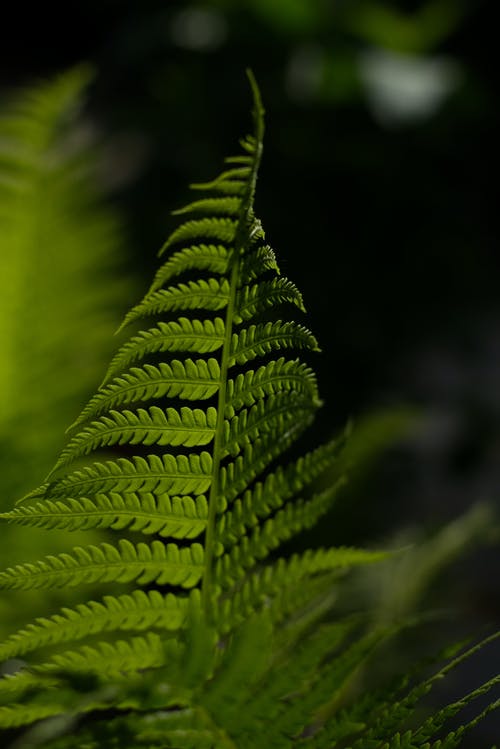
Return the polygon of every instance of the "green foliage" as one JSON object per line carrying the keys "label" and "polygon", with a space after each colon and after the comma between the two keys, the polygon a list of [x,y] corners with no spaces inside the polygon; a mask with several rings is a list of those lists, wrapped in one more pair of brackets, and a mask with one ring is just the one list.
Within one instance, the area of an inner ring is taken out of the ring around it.
{"label": "green foliage", "polygon": [[[0,507],[4,510],[11,497],[24,493],[52,466],[54,456],[61,448],[68,419],[92,391],[104,365],[109,338],[117,322],[116,315],[133,288],[120,270],[124,247],[120,222],[107,202],[98,178],[101,161],[92,123],[87,122],[82,110],[85,89],[91,78],[91,70],[81,67],[17,93],[1,104],[0,129]],[[64,532],[48,536],[11,525],[3,531],[0,553],[1,567],[23,557],[28,549],[33,556],[62,551],[69,545]],[[14,599],[0,600],[0,630],[3,635],[24,620],[30,611],[24,595]],[[74,599],[55,590],[39,596],[31,595],[30,604],[42,613]],[[75,537],[76,543],[103,541],[100,531]]]}
{"label": "green foliage", "polygon": [[75,118],[81,106],[82,93],[90,77],[88,69],[78,68],[56,79],[19,94],[4,108],[0,120],[0,351],[0,436],[8,458],[2,466],[4,492],[22,492],[33,482],[30,474],[24,478],[15,461],[20,455],[24,466],[31,465],[32,475],[47,469],[61,443],[61,434],[69,414],[93,388],[100,369],[118,305],[122,304],[126,287],[118,272],[121,232],[116,216],[106,207],[97,187],[95,175],[96,157],[84,125]]}
{"label": "green foliage", "polygon": [[345,14],[344,23],[347,28],[370,43],[402,52],[420,52],[431,50],[457,27],[467,11],[467,5],[459,0],[426,0],[412,13],[403,12],[389,4],[381,2],[368,2],[362,0]]}
{"label": "green foliage", "polygon": [[498,684],[498,676],[430,717],[407,722],[420,701],[444,675],[476,650],[455,655],[431,677],[413,674],[377,691],[363,692],[362,675],[387,641],[413,622],[370,625],[368,616],[332,612],[346,569],[383,561],[389,553],[341,547],[288,555],[281,545],[327,515],[344,480],[343,436],[285,463],[282,456],[312,422],[321,404],[313,371],[294,354],[317,351],[317,341],[301,324],[281,318],[291,306],[304,310],[300,291],[281,275],[254,211],[254,197],[263,139],[263,110],[257,86],[250,75],[254,99],[254,133],[241,141],[242,151],[215,180],[194,187],[204,195],[176,213],[189,216],[171,234],[161,251],[173,250],[143,300],[126,317],[123,326],[151,317],[166,317],[145,330],[134,331],[113,360],[103,383],[72,427],[72,436],[47,480],[1,516],[8,521],[39,528],[77,530],[108,529],[110,540],[6,569],[0,576],[3,588],[24,589],[114,584],[101,598],[81,603],[29,623],[2,643],[0,656],[14,667],[0,682],[0,728],[25,728],[15,746],[79,747],[278,748],[426,749],[455,746],[482,715],[498,706],[494,699],[465,725],[448,730],[448,722],[474,698],[488,694]]}

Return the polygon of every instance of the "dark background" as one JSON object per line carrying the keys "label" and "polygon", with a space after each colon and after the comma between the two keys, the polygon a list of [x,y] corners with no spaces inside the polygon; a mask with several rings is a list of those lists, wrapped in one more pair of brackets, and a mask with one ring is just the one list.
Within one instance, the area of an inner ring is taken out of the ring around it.
{"label": "dark background", "polygon": [[[416,407],[424,422],[353,486],[334,518],[316,533],[316,542],[364,543],[390,537],[398,528],[412,526],[424,539],[480,501],[498,506],[500,439],[499,429],[500,317],[495,191],[499,109],[496,80],[494,4],[485,0],[445,0],[379,3],[371,0],[247,0],[243,2],[100,2],[68,4],[65,11],[8,3],[0,30],[0,94],[88,61],[96,68],[85,115],[104,145],[101,178],[111,202],[124,218],[128,237],[127,267],[148,284],[159,248],[174,223],[168,212],[187,198],[187,183],[210,178],[249,126],[250,95],[244,68],[254,69],[268,113],[265,153],[257,194],[257,210],[283,271],[302,290],[308,310],[307,324],[318,336],[324,353],[314,362],[325,402],[312,441],[328,436],[348,420],[363,421],[364,415],[409,405]],[[484,627],[499,621],[497,547],[487,543],[456,563],[446,579],[446,593],[459,598],[466,617]],[[491,720],[483,731],[485,741],[496,738]]]}

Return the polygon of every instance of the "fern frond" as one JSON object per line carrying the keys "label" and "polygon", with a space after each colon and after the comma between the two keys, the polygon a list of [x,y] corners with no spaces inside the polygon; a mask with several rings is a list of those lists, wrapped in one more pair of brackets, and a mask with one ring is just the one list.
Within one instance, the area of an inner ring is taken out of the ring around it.
{"label": "fern frond", "polygon": [[[210,715],[214,716],[214,722],[230,735],[234,736],[232,719],[240,710],[241,704],[245,704],[255,685],[262,677],[266,670],[272,650],[272,629],[269,619],[265,614],[255,617],[240,628],[233,638],[229,646],[228,657],[222,663],[216,673],[216,677],[201,698],[202,705]],[[238,745],[234,740],[234,746]]]}
{"label": "fern frond", "polygon": [[235,305],[234,316],[234,322],[237,324],[249,320],[255,316],[264,312],[271,307],[285,303],[289,303],[298,307],[301,311],[305,311],[301,294],[293,283],[286,278],[280,277],[269,281],[265,281],[251,286],[247,285],[243,286],[237,296]]}
{"label": "fern frond", "polygon": [[246,406],[251,406],[264,397],[292,391],[300,393],[304,395],[308,394],[315,405],[321,405],[318,394],[316,377],[312,369],[297,359],[287,361],[284,357],[280,358],[260,367],[256,370],[250,370],[238,374],[235,379],[230,379],[227,384],[226,407],[226,418],[231,418],[236,411]]}
{"label": "fern frond", "polygon": [[[250,491],[246,491],[242,500],[236,500],[232,506],[220,517],[218,528],[218,536],[222,545],[226,547],[230,547],[246,534],[248,530],[257,527],[263,519],[269,517],[277,509],[282,507],[286,498],[282,495],[277,494],[262,502],[263,494],[257,494],[257,501],[253,505],[252,500],[255,495]],[[328,489],[332,492],[331,500],[345,484],[347,480],[343,476]],[[308,499],[306,503],[311,509],[321,493]]]}
{"label": "fern frond", "polygon": [[27,705],[23,703],[0,707],[0,728],[9,729],[27,725],[48,718],[58,715],[64,712],[64,708],[57,700],[55,696],[53,704]]}
{"label": "fern frond", "polygon": [[278,719],[273,722],[270,739],[281,734],[290,735],[300,735],[305,732],[317,730],[317,723],[321,721],[321,715],[323,711],[328,715],[328,710],[340,700],[349,683],[380,644],[390,635],[391,630],[376,630],[358,638],[350,646],[331,658],[323,661],[322,667],[312,674],[307,686],[298,696],[286,711],[282,712]]}
{"label": "fern frond", "polygon": [[228,269],[229,256],[230,256],[228,249],[222,245],[202,245],[187,247],[174,253],[159,269],[156,274],[149,290],[149,294],[158,290],[174,277],[193,270],[206,271],[224,276]]}
{"label": "fern frond", "polygon": [[267,245],[259,245],[255,250],[248,253],[243,260],[241,270],[241,285],[247,284],[251,281],[256,279],[269,272],[273,271],[278,274],[280,273],[275,254],[271,247]]}
{"label": "fern frond", "polygon": [[247,180],[251,177],[252,169],[250,166],[246,167],[233,168],[226,170],[221,173],[213,180],[201,183],[191,183],[190,188],[196,190],[201,190],[209,192],[215,191],[224,195],[241,195],[245,193],[248,188],[248,184]]}
{"label": "fern frond", "polygon": [[43,677],[26,670],[21,670],[14,674],[7,674],[0,678],[0,703],[16,702],[28,692],[33,692],[34,690],[47,689],[56,685],[57,681],[55,678]]}
{"label": "fern frond", "polygon": [[143,585],[151,583],[179,585],[186,588],[193,587],[200,579],[203,573],[203,547],[196,543],[184,548],[180,548],[172,543],[166,545],[156,539],[149,545],[142,542],[136,545],[122,538],[115,547],[107,543],[85,547],[74,547],[72,554],[65,553],[55,556],[49,556],[38,562],[15,566],[0,573],[0,587],[6,589],[20,589],[49,588],[67,586],[75,586],[85,583],[108,582],[130,582],[135,581]]}
{"label": "fern frond", "polygon": [[304,529],[310,528],[315,525],[318,519],[329,510],[339,488],[334,486],[308,500],[299,500],[286,506],[261,525],[257,525],[249,536],[244,535],[239,543],[235,544],[229,552],[225,552],[217,561],[214,578],[220,583],[222,587],[226,587],[240,578],[259,561],[263,560],[277,547]]}
{"label": "fern frond", "polygon": [[[98,643],[95,647],[85,646],[78,650],[54,656],[50,661],[33,668],[36,676],[41,675],[43,680],[36,679],[37,690],[48,681],[45,674],[54,674],[74,679],[78,674],[111,677],[115,680],[127,680],[134,677],[145,668],[158,668],[166,663],[176,664],[183,652],[183,645],[174,639],[163,643],[159,636],[153,633],[149,633],[142,637],[136,637],[129,640],[121,640],[113,644],[105,642]],[[86,698],[66,686],[61,679],[60,684],[62,688],[52,695],[50,689],[47,695],[43,692],[36,694],[33,700],[27,704],[14,704],[7,707],[0,707],[0,727],[7,728],[27,725],[43,718],[59,715],[69,710],[74,714],[106,709],[109,705],[105,701],[110,697],[101,692]],[[13,679],[19,679],[19,674]]]}
{"label": "fern frond", "polygon": [[[417,705],[444,676],[470,658],[482,648],[496,640],[500,637],[500,632],[497,632],[466,650],[462,650],[428,678],[415,684],[402,694],[391,694],[386,701],[379,701],[372,715],[370,715],[362,738],[355,742],[352,749],[364,749],[366,742],[379,742],[391,737],[396,741],[402,728],[407,725],[408,719],[415,711]],[[450,706],[439,711],[421,725],[422,735],[424,730],[430,730],[436,720],[443,727],[445,719],[445,715]],[[467,705],[467,696],[461,703],[459,710]],[[414,736],[413,732],[405,733],[405,740]],[[490,688],[488,682],[483,686],[487,692]],[[407,686],[408,679],[405,680],[402,686]],[[427,744],[418,744],[419,747]]]}
{"label": "fern frond", "polygon": [[[256,482],[251,490],[247,490],[241,498],[236,499],[230,511],[220,516],[219,531],[222,542],[226,541],[236,532],[238,536],[244,527],[249,527],[255,524],[256,519],[266,517],[273,511],[281,507],[284,503],[313,482],[336,462],[345,442],[341,439],[332,441],[301,457],[286,467],[279,467],[274,471],[269,473],[263,482]],[[227,495],[229,500],[233,499],[236,495],[232,493]]]}
{"label": "fern frond", "polygon": [[[106,724],[90,725],[83,731],[78,732],[82,742],[81,746],[87,749],[111,749],[118,736],[129,749],[159,749],[163,747],[179,749],[222,749],[224,740],[220,744],[217,728],[210,725],[210,717],[200,709],[184,708],[158,711],[144,715],[139,712],[119,715],[106,721]],[[49,749],[61,749],[57,745]]]}
{"label": "fern frond", "polygon": [[160,362],[157,366],[145,364],[141,367],[133,367],[122,375],[115,377],[94,396],[71,427],[71,429],[83,422],[100,415],[104,411],[132,403],[165,397],[177,397],[188,400],[202,400],[212,397],[218,391],[220,384],[220,368],[217,359],[212,358],[195,360],[187,359],[182,362],[174,359],[167,363]]}
{"label": "fern frond", "polygon": [[[135,286],[123,271],[124,236],[119,218],[103,194],[101,181],[96,179],[99,161],[95,140],[80,118],[87,87],[94,76],[90,66],[81,65],[31,86],[2,93],[0,108],[0,427],[2,441],[10,447],[2,452],[1,468],[3,497],[28,490],[35,475],[48,466],[60,443],[67,416],[94,387],[109,353],[109,337],[116,325],[115,308],[123,304]],[[15,547],[16,543],[11,535],[1,545]],[[52,404],[48,419],[47,402]]]}
{"label": "fern frond", "polygon": [[111,362],[101,387],[109,381],[111,377],[124,370],[132,364],[149,354],[168,352],[180,352],[211,353],[219,349],[223,345],[225,336],[224,321],[218,317],[211,320],[192,320],[180,317],[176,321],[164,322],[159,322],[156,326],[141,332],[125,344],[118,352]]}
{"label": "fern frond", "polygon": [[[135,637],[128,640],[119,640],[114,643],[102,642],[94,646],[85,645],[74,651],[67,651],[55,655],[47,662],[35,667],[35,671],[40,674],[64,671],[90,673],[111,675],[116,678],[127,677],[143,669],[159,667],[165,663],[165,645],[159,635],[150,631],[142,636]],[[174,640],[169,643],[169,652],[178,654],[183,649],[178,641]]]}
{"label": "fern frond", "polygon": [[[475,700],[490,692],[493,688],[500,684],[500,675],[497,675],[462,697],[462,698],[437,711],[432,715],[417,729],[411,734],[412,740],[424,743],[435,737],[449,720],[461,712]],[[488,711],[499,708],[500,706],[500,699],[498,699],[489,705]]]}
{"label": "fern frond", "polygon": [[[328,443],[298,459],[284,469],[279,467],[267,476],[263,486],[258,481],[253,488],[251,495],[247,495],[247,502],[255,502],[254,507],[265,507],[267,501],[273,496],[276,502],[269,506],[280,506],[283,500],[292,496],[320,476],[336,459],[343,446],[343,439]],[[230,502],[236,499],[259,474],[263,472],[276,457],[296,440],[308,425],[307,421],[296,420],[292,423],[280,439],[286,444],[274,445],[264,432],[259,443],[246,447],[244,455],[221,469],[221,487],[225,499]]]}
{"label": "fern frond", "polygon": [[[6,639],[0,646],[0,661],[17,658],[35,650],[71,641],[81,640],[91,635],[100,635],[107,632],[149,630],[154,628],[171,632],[184,628],[191,611],[199,609],[199,590],[192,589],[187,597],[171,593],[163,594],[155,590],[146,592],[140,589],[120,596],[104,596],[101,601],[90,601],[84,604],[79,604],[73,609],[65,607],[59,613],[47,618],[40,618]],[[0,680],[0,695],[7,689]],[[29,682],[26,676],[26,672],[22,672],[24,681]]]}
{"label": "fern frond", "polygon": [[238,222],[227,218],[211,218],[213,217],[187,221],[174,230],[159,252],[160,256],[173,245],[182,242],[195,241],[201,239],[208,239],[220,241],[224,244],[231,244],[235,239]]}
{"label": "fern frond", "polygon": [[267,399],[258,401],[254,406],[242,410],[225,423],[225,431],[222,443],[222,456],[230,455],[235,456],[239,454],[245,445],[256,441],[268,432],[278,431],[285,433],[289,424],[293,422],[295,425],[302,422],[309,423],[317,407],[308,395],[280,393],[276,395],[270,395]]}
{"label": "fern frond", "polygon": [[356,566],[375,563],[387,558],[388,552],[349,548],[333,548],[314,551],[310,550],[301,554],[296,554],[288,559],[280,559],[272,564],[254,569],[243,581],[236,582],[223,593],[218,601],[218,626],[225,632],[245,620],[262,607],[268,607],[273,600],[277,598],[278,604],[276,615],[278,620],[287,613],[286,602],[282,604],[281,595],[289,590],[292,597],[299,591],[305,591],[307,598],[309,590],[314,598],[313,579],[326,576],[330,584],[332,580],[330,573]]}
{"label": "fern frond", "polygon": [[[82,694],[77,690],[72,689],[64,679],[50,677],[45,674],[38,674],[22,671],[11,678],[21,688],[31,682],[31,686],[25,692],[20,691],[18,698],[24,702],[14,702],[7,706],[0,706],[0,728],[10,729],[17,728],[52,718],[56,721],[60,718],[62,725],[65,723],[72,724],[75,715],[97,711],[105,710],[110,707],[109,700],[110,695],[101,694],[102,700],[90,699],[85,695],[82,699]],[[23,747],[32,744],[23,742]],[[38,733],[37,726],[34,731]],[[68,712],[71,716],[68,720]]]}
{"label": "fern frond", "polygon": [[52,472],[53,473],[73,462],[76,458],[86,455],[99,447],[128,444],[143,444],[148,446],[156,444],[160,446],[170,445],[190,447],[207,445],[213,439],[217,422],[217,410],[210,406],[206,411],[184,407],[179,410],[168,408],[164,410],[152,405],[149,409],[139,409],[135,412],[127,410],[120,411],[110,410],[106,416],[102,416],[73,437],[62,453]]}
{"label": "fern frond", "polygon": [[223,197],[221,198],[206,198],[194,201],[178,209],[172,211],[172,215],[182,215],[188,213],[198,213],[209,216],[212,215],[225,215],[234,217],[238,217],[241,207],[241,199],[234,197]]}
{"label": "fern frond", "polygon": [[240,139],[240,144],[250,155],[243,154],[239,154],[231,156],[224,157],[224,163],[229,164],[237,164],[249,166],[252,166],[253,160],[253,156],[255,153],[255,142],[251,145],[245,143],[244,139]]}
{"label": "fern frond", "polygon": [[254,325],[244,328],[233,334],[229,362],[229,366],[242,365],[258,357],[264,356],[275,350],[286,348],[305,349],[311,351],[319,351],[317,340],[306,328],[294,322],[275,321]]}
{"label": "fern frond", "polygon": [[261,435],[259,441],[245,446],[241,454],[232,461],[221,467],[219,479],[220,487],[220,507],[222,512],[228,504],[238,497],[272,462],[294,443],[310,424],[312,422],[312,418],[291,422],[286,432],[282,435],[278,444],[271,432]]}
{"label": "fern frond", "polygon": [[[40,727],[46,739],[50,739],[52,734],[50,720],[40,723],[45,719],[55,719],[52,725],[59,723],[59,727],[64,728],[72,725],[77,714],[80,718],[86,713],[94,713],[107,710],[112,704],[112,697],[115,690],[109,691],[99,690],[89,694],[82,693],[77,683],[77,674],[57,674],[62,678],[54,679],[49,675],[43,674],[34,674],[33,690],[28,691],[23,702],[0,707],[0,728],[17,728],[39,722],[32,734],[37,735],[36,742],[40,742]],[[84,673],[89,685],[97,681],[93,674],[90,670]],[[22,744],[27,746],[33,742],[25,743],[23,736]],[[55,736],[59,735],[60,731],[56,727]],[[22,672],[13,677],[20,679]],[[49,685],[49,689],[44,689],[45,685]],[[54,668],[56,672],[61,669]]]}
{"label": "fern frond", "polygon": [[216,311],[226,308],[229,298],[229,285],[226,279],[220,281],[214,277],[197,281],[189,281],[167,289],[160,289],[149,294],[127,314],[117,333],[130,323],[142,317],[158,315],[175,311],[202,310]]}
{"label": "fern frond", "polygon": [[75,497],[111,492],[153,492],[157,494],[202,494],[209,489],[212,479],[212,457],[207,451],[202,453],[175,456],[168,453],[161,456],[154,454],[143,457],[135,456],[130,460],[123,458],[103,463],[94,463],[80,470],[75,471],[41,487],[41,496],[48,498],[66,496]]}
{"label": "fern frond", "polygon": [[14,523],[47,529],[86,530],[93,528],[109,528],[115,530],[127,529],[150,535],[168,536],[179,539],[197,537],[205,530],[208,516],[208,507],[205,495],[200,495],[193,498],[186,496],[155,495],[149,492],[139,494],[132,492],[119,494],[112,491],[109,495],[99,493],[91,499],[84,497],[77,499],[67,497],[57,500],[46,499],[31,504],[27,503],[0,515],[0,517]]}
{"label": "fern frond", "polygon": [[[243,674],[246,678],[244,683],[240,685],[234,683],[232,674],[223,673],[219,675],[214,689],[210,690],[208,697],[208,705],[211,712],[215,714],[234,738],[238,747],[250,747],[255,745],[249,737],[259,730],[256,726],[266,726],[266,740],[269,746],[280,746],[279,737],[282,736],[282,746],[292,746],[291,740],[284,737],[300,734],[300,730],[290,729],[284,731],[282,725],[275,731],[274,726],[276,721],[284,722],[283,718],[289,713],[291,704],[300,703],[301,698],[320,673],[323,660],[342,646],[353,629],[353,621],[343,621],[324,625],[303,643],[294,649],[293,657],[286,660],[282,657],[276,659],[278,666],[270,679],[268,673],[259,674],[258,669],[253,669],[250,674]],[[255,655],[255,650],[260,649],[265,651],[266,645],[264,641],[252,643],[247,636],[244,640],[240,649],[247,651],[247,656],[250,661]],[[240,699],[248,706],[242,714]],[[259,632],[259,628],[252,623],[252,629]],[[265,630],[262,634],[263,641],[265,636]]]}
{"label": "fern frond", "polygon": [[209,194],[215,192],[216,194],[232,196],[240,196],[244,194],[247,186],[244,181],[236,179],[219,179],[203,183],[192,183],[188,186],[194,190],[203,190]]}

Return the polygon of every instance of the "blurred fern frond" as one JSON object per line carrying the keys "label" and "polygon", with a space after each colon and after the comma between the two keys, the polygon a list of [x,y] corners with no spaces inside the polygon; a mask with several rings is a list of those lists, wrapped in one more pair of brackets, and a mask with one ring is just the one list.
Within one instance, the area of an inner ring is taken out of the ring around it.
{"label": "blurred fern frond", "polygon": [[123,238],[118,219],[105,203],[96,178],[97,161],[89,126],[79,117],[84,91],[91,77],[88,68],[81,67],[10,97],[0,113],[0,440],[2,446],[2,494],[22,491],[48,462],[61,443],[61,436],[69,414],[85,398],[101,367],[116,313],[130,285],[120,272]]}
{"label": "blurred fern frond", "polygon": [[[82,114],[85,91],[91,79],[91,71],[83,66],[10,96],[3,95],[0,110],[0,508],[10,496],[25,492],[40,473],[48,470],[54,451],[59,451],[69,415],[84,401],[102,369],[110,334],[116,325],[116,314],[133,285],[123,272],[124,247],[122,226],[98,184],[99,152],[91,126]],[[11,560],[28,548],[44,553],[67,547],[63,531],[52,540],[11,526],[3,534],[0,557]],[[2,629],[18,622],[27,604],[20,599],[0,602]],[[41,608],[59,601],[56,592],[39,600]]]}

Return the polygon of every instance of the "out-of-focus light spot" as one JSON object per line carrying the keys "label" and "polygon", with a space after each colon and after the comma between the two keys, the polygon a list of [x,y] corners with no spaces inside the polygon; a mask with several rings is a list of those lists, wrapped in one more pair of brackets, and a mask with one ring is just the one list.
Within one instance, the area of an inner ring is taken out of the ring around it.
{"label": "out-of-focus light spot", "polygon": [[391,51],[374,48],[363,51],[359,57],[359,67],[360,75],[372,113],[379,123],[385,126],[418,123],[430,118],[437,112],[446,99],[460,85],[461,73],[458,64],[453,60],[442,57],[425,57],[399,54]]}
{"label": "out-of-focus light spot", "polygon": [[321,86],[324,69],[324,53],[320,46],[310,44],[299,46],[294,52],[289,61],[286,73],[286,86],[289,96],[293,99],[300,101],[307,102],[316,97]]}
{"label": "out-of-focus light spot", "polygon": [[223,15],[216,11],[204,8],[192,7],[181,11],[175,15],[171,23],[170,30],[172,41],[179,46],[191,50],[210,51],[220,47],[227,37],[227,24]]}

